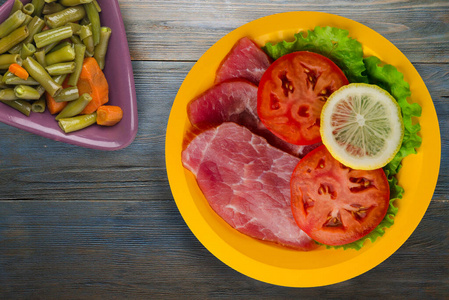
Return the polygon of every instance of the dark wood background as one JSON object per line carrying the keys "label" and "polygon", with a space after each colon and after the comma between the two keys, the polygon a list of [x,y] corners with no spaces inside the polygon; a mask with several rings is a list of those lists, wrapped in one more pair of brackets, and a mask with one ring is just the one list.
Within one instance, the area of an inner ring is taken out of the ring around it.
{"label": "dark wood background", "polygon": [[[87,149],[53,141],[0,123],[0,299],[123,299],[229,298],[252,299],[319,298],[345,299],[368,298],[449,299],[449,180],[448,176],[449,120],[449,0],[400,0],[354,1],[295,0],[285,1],[261,0],[188,0],[119,0],[126,29],[133,65],[139,112],[139,128],[135,141],[123,150],[108,152]],[[371,27],[395,44],[412,62],[428,87],[438,113],[442,143],[442,157],[439,180],[428,210],[415,232],[399,250],[376,268],[349,281],[325,287],[304,289],[279,287],[251,279],[226,266],[204,248],[186,226],[173,200],[166,175],[164,151],[166,125],[172,103],[181,84],[190,69],[203,53],[225,34],[250,21],[271,14],[296,10],[322,11],[347,17]]]}

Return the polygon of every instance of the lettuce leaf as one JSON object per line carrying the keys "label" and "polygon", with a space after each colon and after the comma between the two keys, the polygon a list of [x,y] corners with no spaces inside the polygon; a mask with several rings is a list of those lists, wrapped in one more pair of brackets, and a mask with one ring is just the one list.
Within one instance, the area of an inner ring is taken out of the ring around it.
{"label": "lettuce leaf", "polygon": [[403,74],[397,70],[393,65],[383,65],[379,58],[372,56],[363,60],[366,66],[367,74],[370,83],[377,85],[389,92],[397,101],[401,108],[404,127],[404,138],[400,150],[392,161],[384,167],[384,170],[389,172],[390,176],[397,174],[400,169],[402,159],[411,154],[416,154],[416,150],[421,144],[422,140],[418,133],[421,127],[419,123],[414,123],[413,117],[419,117],[421,114],[421,106],[416,103],[410,103],[406,100],[411,94],[409,85],[403,78]]}
{"label": "lettuce leaf", "polygon": [[297,51],[308,51],[317,53],[327,57],[333,61],[343,71],[350,82],[362,82],[369,83],[365,71],[365,65],[363,61],[363,52],[361,43],[349,36],[349,31],[333,27],[321,27],[317,26],[314,30],[309,30],[306,32],[300,32],[294,35],[294,41],[290,42],[282,41],[274,45],[269,42],[262,48],[271,58],[275,60],[284,55],[290,53]]}

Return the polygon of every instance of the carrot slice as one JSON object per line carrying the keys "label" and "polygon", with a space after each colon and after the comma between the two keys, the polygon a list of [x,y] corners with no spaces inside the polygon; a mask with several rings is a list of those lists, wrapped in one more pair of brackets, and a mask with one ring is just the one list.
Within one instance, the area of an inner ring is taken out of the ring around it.
{"label": "carrot slice", "polygon": [[107,81],[103,72],[100,68],[94,57],[89,57],[84,59],[83,65],[77,85],[80,95],[87,93],[93,98],[88,105],[84,109],[80,114],[89,114],[94,112],[102,105],[109,101],[108,94],[109,94],[108,85]]}
{"label": "carrot slice", "polygon": [[121,120],[123,116],[123,112],[121,108],[119,106],[107,105],[101,105],[97,110],[97,119],[96,121],[98,125],[107,126],[112,126],[116,124]]}
{"label": "carrot slice", "polygon": [[69,102],[56,102],[52,96],[47,92],[45,92],[46,101],[46,105],[50,113],[53,114],[59,113],[67,104]]}
{"label": "carrot slice", "polygon": [[18,77],[22,79],[26,80],[29,76],[28,72],[22,67],[19,65],[14,63],[9,66],[9,71]]}

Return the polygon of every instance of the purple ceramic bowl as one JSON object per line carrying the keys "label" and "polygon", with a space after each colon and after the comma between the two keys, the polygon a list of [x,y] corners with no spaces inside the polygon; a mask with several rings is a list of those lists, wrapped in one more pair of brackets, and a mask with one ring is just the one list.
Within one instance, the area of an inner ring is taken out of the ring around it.
{"label": "purple ceramic bowl", "polygon": [[[82,130],[66,134],[60,129],[54,115],[49,114],[48,110],[44,113],[32,113],[28,117],[0,102],[0,121],[11,126],[58,141],[84,147],[102,150],[117,150],[127,147],[134,139],[137,133],[138,123],[136,97],[133,73],[126,35],[119,5],[117,0],[97,0],[102,8],[100,15],[102,26],[107,26],[111,28],[112,32],[107,53],[104,71],[109,85],[109,100],[108,105],[116,105],[121,107],[123,111],[123,119],[116,125],[109,127],[103,127],[96,124]],[[0,22],[4,21],[8,16],[15,0],[9,0],[0,7]],[[28,3],[29,1],[21,2]]]}

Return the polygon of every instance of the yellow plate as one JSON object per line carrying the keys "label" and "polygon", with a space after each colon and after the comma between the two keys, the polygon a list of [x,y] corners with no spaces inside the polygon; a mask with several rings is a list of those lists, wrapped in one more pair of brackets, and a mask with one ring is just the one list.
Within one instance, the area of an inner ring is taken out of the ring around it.
{"label": "yellow plate", "polygon": [[[355,277],[375,267],[395,252],[409,237],[422,219],[431,200],[438,178],[441,150],[439,127],[436,112],[430,95],[423,81],[409,60],[389,41],[371,29],[359,23],[339,16],[316,12],[288,12],[258,19],[240,27],[226,35],[215,44],[201,57],[188,74],[179,90],[171,110],[166,135],[166,163],[169,183],[178,208],[188,226],[202,244],[216,257],[232,268],[248,276],[261,281],[277,285],[295,287],[309,287],[333,284]],[[209,206],[191,173],[183,168],[181,158],[183,136],[190,125],[186,113],[186,105],[193,98],[208,88],[212,86],[217,68],[224,57],[239,38],[249,36],[261,46],[268,42],[277,42],[283,39],[292,39],[293,34],[301,30],[312,29],[316,26],[331,26],[349,30],[350,36],[361,42],[366,56],[375,55],[384,62],[396,66],[404,75],[411,88],[412,96],[410,101],[421,104],[423,113],[419,120],[422,127],[420,133],[423,138],[423,142],[416,155],[409,155],[403,162],[403,167],[398,175],[399,183],[405,190],[404,198],[395,203],[400,208],[393,225],[385,234],[374,243],[368,243],[360,251],[352,250],[330,250],[323,248],[308,252],[296,251],[259,241],[241,234],[226,224]]]}

